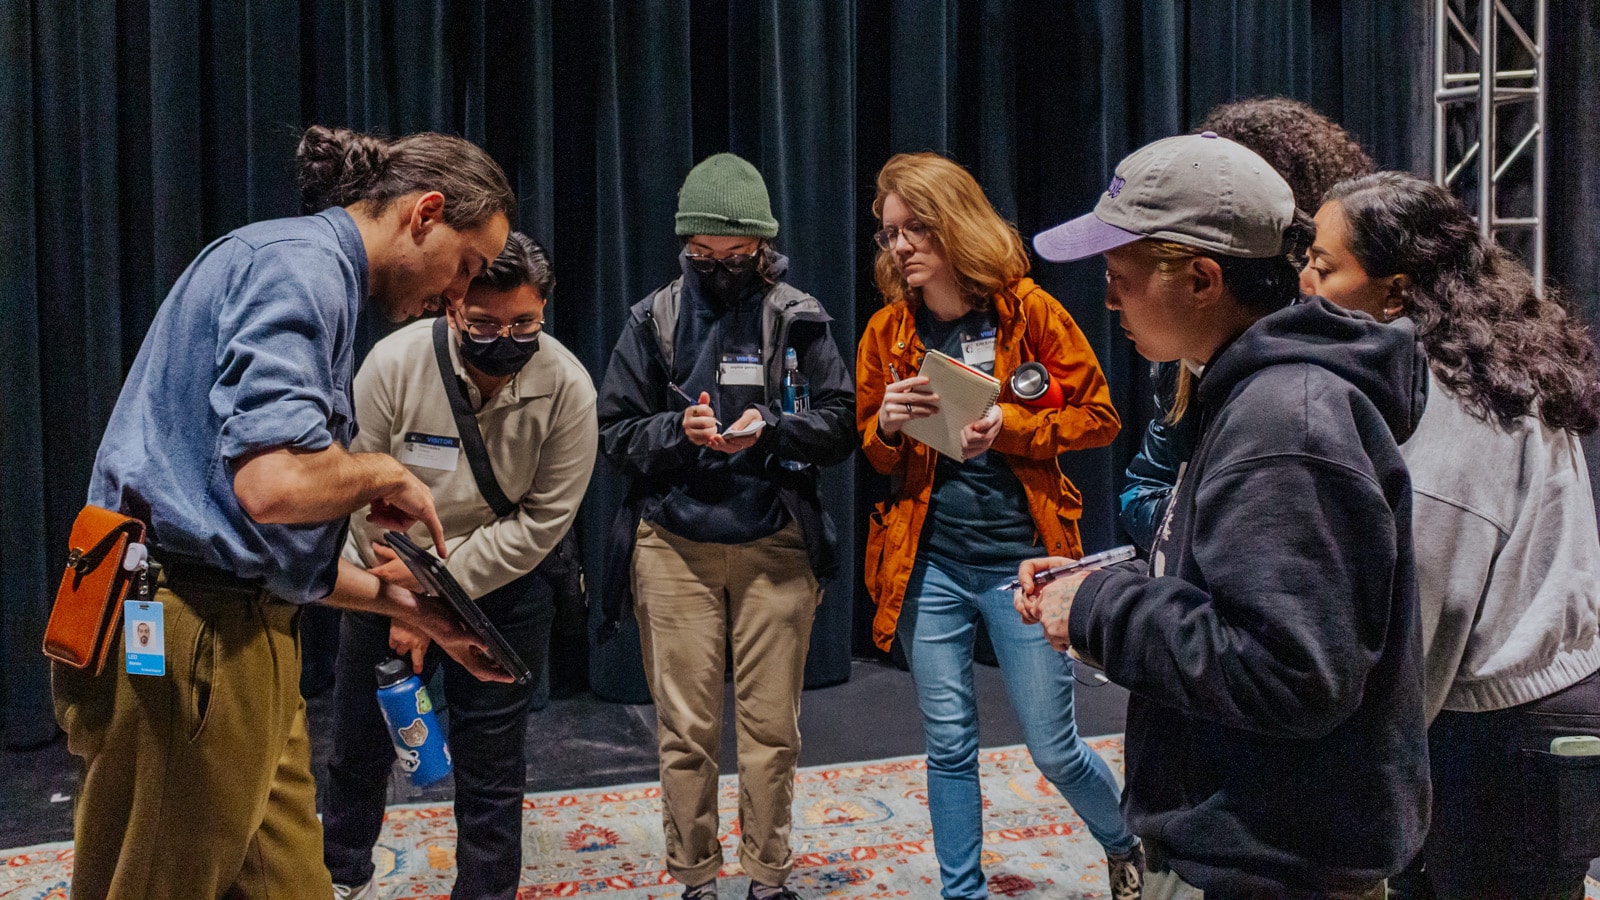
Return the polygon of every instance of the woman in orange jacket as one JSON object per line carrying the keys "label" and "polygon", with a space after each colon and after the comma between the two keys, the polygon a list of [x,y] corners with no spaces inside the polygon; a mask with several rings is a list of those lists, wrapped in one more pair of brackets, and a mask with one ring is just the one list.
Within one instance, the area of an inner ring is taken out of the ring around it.
{"label": "woman in orange jacket", "polygon": [[[988,893],[981,869],[982,807],[978,776],[978,722],[971,670],[976,621],[982,615],[993,641],[1008,693],[1036,765],[1078,812],[1107,853],[1114,898],[1138,897],[1140,846],[1122,822],[1114,776],[1077,734],[1073,713],[1073,678],[1064,659],[1051,649],[1038,625],[1024,626],[1014,612],[1010,594],[993,588],[1015,574],[1020,560],[1042,553],[1074,557],[1082,555],[1078,531],[1081,497],[1056,464],[1059,453],[1108,445],[1121,426],[1096,359],[1082,332],[1056,300],[1026,277],[1029,259],[1017,231],[997,214],[969,173],[940,155],[922,153],[895,155],[879,173],[873,211],[881,219],[875,279],[887,302],[870,320],[858,350],[857,416],[866,456],[877,470],[892,477],[896,493],[874,510],[867,544],[866,581],[878,607],[873,636],[884,649],[899,638],[916,683],[926,736],[930,812],[945,898],[984,898]],[[1022,362],[1039,361],[1063,391],[1060,407],[1034,410],[1006,392],[984,417],[962,430],[964,460],[953,460],[900,432],[907,421],[935,414],[939,402],[918,372],[925,352],[934,348],[1005,381]]]}

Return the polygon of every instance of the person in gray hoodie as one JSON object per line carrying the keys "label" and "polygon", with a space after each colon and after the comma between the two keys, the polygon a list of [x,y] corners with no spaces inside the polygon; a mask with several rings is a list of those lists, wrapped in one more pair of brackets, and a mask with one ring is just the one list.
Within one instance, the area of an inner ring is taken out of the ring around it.
{"label": "person in gray hoodie", "polygon": [[1600,820],[1591,804],[1600,794],[1600,756],[1550,753],[1554,739],[1600,735],[1600,550],[1594,502],[1579,437],[1600,425],[1600,369],[1592,339],[1553,290],[1541,297],[1530,274],[1503,249],[1482,237],[1466,208],[1444,189],[1404,173],[1384,172],[1340,182],[1328,193],[1302,278],[1302,289],[1387,322],[1402,316],[1414,321],[1429,359],[1430,381],[1428,407],[1413,437],[1401,447],[1415,487],[1413,529],[1426,665],[1425,681],[1434,795],[1433,823],[1418,864],[1393,886],[1409,897],[1580,898],[1589,861],[1600,853]]}

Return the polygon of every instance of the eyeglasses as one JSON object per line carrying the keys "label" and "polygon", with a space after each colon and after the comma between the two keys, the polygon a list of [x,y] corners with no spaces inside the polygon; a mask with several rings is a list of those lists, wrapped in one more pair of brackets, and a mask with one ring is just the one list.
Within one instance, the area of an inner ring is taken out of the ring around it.
{"label": "eyeglasses", "polygon": [[467,337],[477,343],[490,343],[505,335],[520,343],[530,342],[537,339],[542,329],[542,319],[536,320],[520,320],[508,325],[502,325],[497,322],[482,320],[466,320],[462,329]]}
{"label": "eyeglasses", "polygon": [[692,268],[701,274],[710,274],[720,265],[731,274],[745,274],[755,265],[759,255],[759,251],[755,253],[738,253],[719,258],[710,256],[690,253],[685,254]]}
{"label": "eyeglasses", "polygon": [[921,247],[927,240],[931,232],[928,226],[918,221],[912,221],[900,226],[887,226],[876,232],[873,236],[878,246],[887,251],[893,249],[898,239],[903,236],[913,248]]}

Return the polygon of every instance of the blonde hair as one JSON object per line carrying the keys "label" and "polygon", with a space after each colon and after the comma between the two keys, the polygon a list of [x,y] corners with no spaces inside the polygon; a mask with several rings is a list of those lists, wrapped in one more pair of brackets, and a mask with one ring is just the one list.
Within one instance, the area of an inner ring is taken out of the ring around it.
{"label": "blonde hair", "polygon": [[[894,193],[929,231],[951,268],[958,286],[978,309],[987,308],[991,297],[1028,274],[1030,264],[1026,248],[1017,230],[994,210],[975,179],[961,166],[935,153],[898,153],[886,163],[876,178],[877,193],[871,210],[880,221],[886,196]],[[875,261],[875,280],[887,303],[917,299],[919,291],[908,286],[895,264],[893,252],[879,248]]]}

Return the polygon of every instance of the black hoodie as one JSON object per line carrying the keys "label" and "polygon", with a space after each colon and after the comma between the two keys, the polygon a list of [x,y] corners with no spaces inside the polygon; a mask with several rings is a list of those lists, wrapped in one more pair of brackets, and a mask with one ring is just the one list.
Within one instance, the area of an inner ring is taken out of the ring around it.
{"label": "black hoodie", "polygon": [[1315,298],[1267,316],[1214,356],[1198,386],[1199,445],[1181,473],[1168,520],[1157,532],[1149,575],[1130,564],[1089,576],[1076,596],[1069,622],[1072,644],[1131,692],[1126,740],[1127,784],[1123,805],[1129,824],[1189,883],[1206,890],[1273,896],[1370,886],[1405,867],[1422,843],[1430,808],[1420,627],[1412,558],[1410,479],[1396,445],[1410,436],[1426,402],[1426,365],[1409,321],[1387,326]]}

